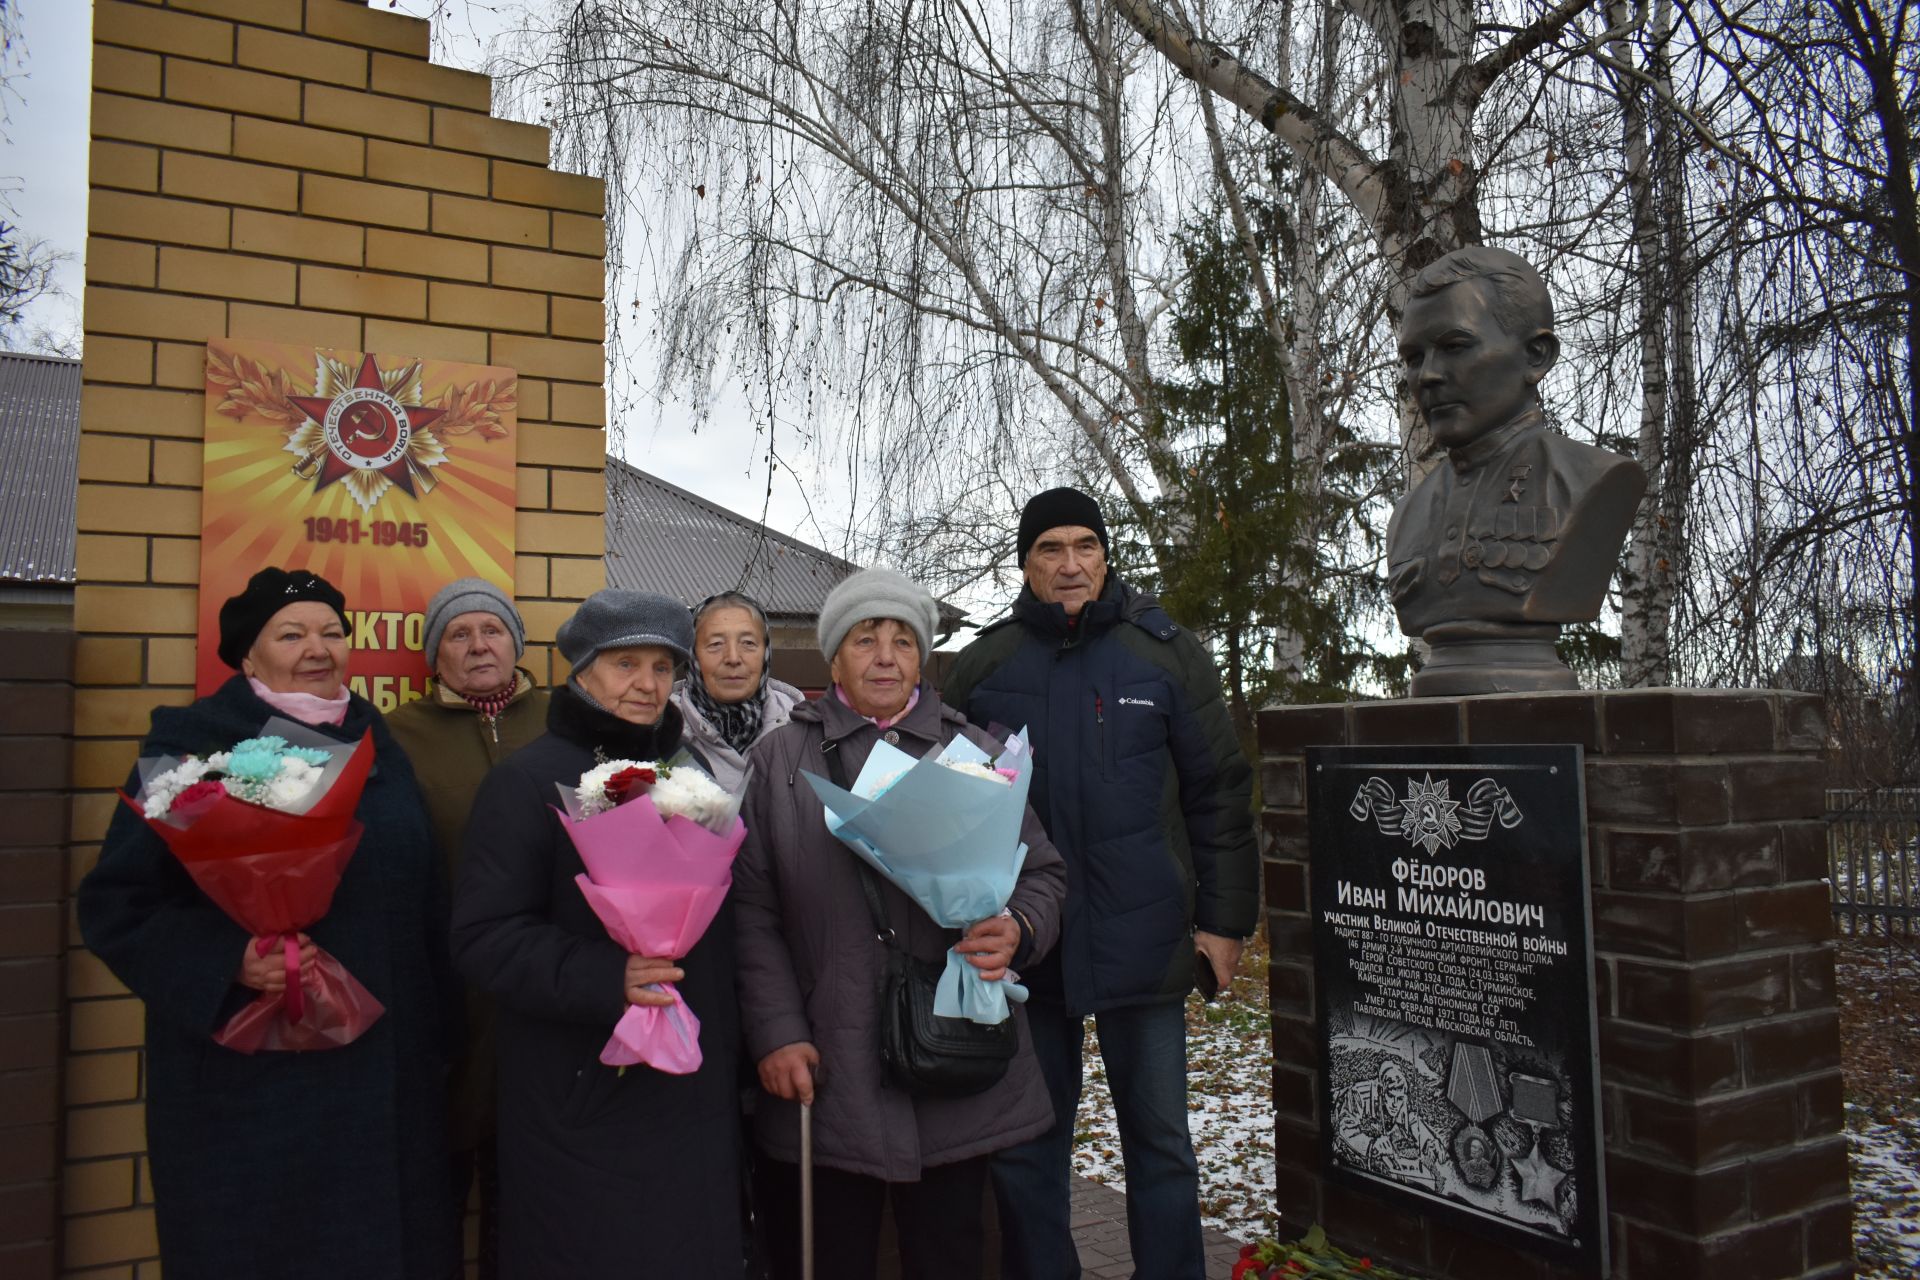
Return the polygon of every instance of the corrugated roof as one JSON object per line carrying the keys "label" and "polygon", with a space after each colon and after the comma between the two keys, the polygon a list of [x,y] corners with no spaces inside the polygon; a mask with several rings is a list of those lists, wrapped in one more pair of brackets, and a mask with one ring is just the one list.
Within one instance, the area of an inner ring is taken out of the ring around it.
{"label": "corrugated roof", "polygon": [[81,386],[81,362],[63,358],[0,352],[0,582],[70,584],[75,581],[76,488]]}
{"label": "corrugated roof", "polygon": [[[654,591],[677,598],[693,607],[713,594],[738,589],[758,600],[772,618],[816,618],[829,591],[861,566],[776,531],[610,456],[607,460],[606,567],[608,585],[624,589]],[[966,616],[961,611],[942,604],[941,614],[949,629]]]}

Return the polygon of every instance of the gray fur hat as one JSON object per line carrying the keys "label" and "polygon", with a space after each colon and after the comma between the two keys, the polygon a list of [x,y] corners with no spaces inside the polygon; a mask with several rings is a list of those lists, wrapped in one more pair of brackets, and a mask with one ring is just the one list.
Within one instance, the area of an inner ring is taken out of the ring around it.
{"label": "gray fur hat", "polygon": [[848,632],[856,625],[870,619],[892,619],[911,627],[918,639],[923,660],[931,653],[939,609],[927,589],[901,574],[885,568],[871,568],[859,572],[841,582],[829,594],[820,612],[817,634],[823,656],[831,661]]}
{"label": "gray fur hat", "polygon": [[691,659],[694,640],[693,618],[685,605],[670,597],[653,593],[607,588],[593,594],[557,629],[556,644],[576,674],[583,669],[603,650],[636,646],[658,646],[668,648],[683,663]]}
{"label": "gray fur hat", "polygon": [[525,624],[510,597],[495,584],[479,578],[463,578],[447,584],[430,601],[425,612],[425,640],[424,655],[429,671],[436,670],[438,650],[448,624],[456,617],[471,612],[488,612],[499,618],[513,638],[516,662],[525,654]]}

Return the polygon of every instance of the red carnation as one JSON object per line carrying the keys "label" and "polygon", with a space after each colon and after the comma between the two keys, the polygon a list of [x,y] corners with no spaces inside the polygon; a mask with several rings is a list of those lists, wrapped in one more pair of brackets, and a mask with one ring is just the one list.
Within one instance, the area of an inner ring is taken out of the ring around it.
{"label": "red carnation", "polygon": [[186,822],[196,818],[226,792],[220,781],[203,779],[182,790],[169,807],[168,815]]}
{"label": "red carnation", "polygon": [[616,805],[623,803],[645,793],[646,789],[657,783],[657,774],[654,769],[637,766],[630,766],[617,772],[609,778],[604,788],[607,798]]}
{"label": "red carnation", "polygon": [[1238,1255],[1238,1259],[1247,1259],[1253,1257],[1260,1247],[1256,1244],[1244,1244]]}

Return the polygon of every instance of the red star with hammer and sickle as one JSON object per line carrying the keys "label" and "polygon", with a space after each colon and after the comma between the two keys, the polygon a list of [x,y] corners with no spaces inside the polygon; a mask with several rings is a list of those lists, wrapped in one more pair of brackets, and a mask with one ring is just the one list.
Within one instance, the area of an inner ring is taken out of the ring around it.
{"label": "red star with hammer and sickle", "polygon": [[[398,428],[398,424],[389,421],[386,409],[378,404],[364,403],[348,409],[338,425],[339,433],[349,450],[361,439],[377,444]],[[322,444],[322,463],[316,482],[316,493],[355,469],[338,457],[331,447]],[[327,416],[337,397],[289,396],[289,400],[297,406],[325,433]],[[411,496],[415,495],[406,455],[404,451],[394,461],[376,470]],[[369,353],[364,358],[350,390],[385,390],[373,356]],[[409,430],[418,431],[445,414],[445,409],[407,406],[403,410]],[[385,450],[381,447],[367,456],[376,456]]]}

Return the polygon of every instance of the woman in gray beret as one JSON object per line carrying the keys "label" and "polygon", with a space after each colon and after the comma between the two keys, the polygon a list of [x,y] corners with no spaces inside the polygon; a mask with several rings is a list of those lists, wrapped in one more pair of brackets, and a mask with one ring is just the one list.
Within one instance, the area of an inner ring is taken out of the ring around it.
{"label": "woman in gray beret", "polygon": [[[827,695],[792,708],[790,721],[751,749],[752,777],[743,814],[748,834],[734,868],[744,1037],[763,1091],[754,1110],[756,1207],[764,1217],[776,1275],[798,1274],[798,1103],[812,1104],[817,1274],[850,1280],[874,1275],[881,1204],[890,1199],[899,1232],[902,1273],[923,1280],[978,1280],[982,1267],[980,1215],[990,1154],[1047,1131],[1053,1116],[1018,1006],[1019,1048],[1004,1077],[982,1092],[955,1098],[908,1093],[886,1075],[879,1057],[879,994],[890,956],[875,930],[856,856],[827,831],[823,804],[799,772],[832,778],[837,755],[844,776],[853,779],[881,740],[919,758],[962,735],[991,751],[999,746],[919,678],[937,620],[936,604],[922,587],[897,573],[873,568],[850,577],[829,595],[819,620],[819,641],[834,683]],[[962,931],[943,929],[899,889],[874,877],[895,942],[920,960],[941,960],[951,947],[992,981],[1042,956],[1054,943],[1066,887],[1065,866],[1030,808],[1021,831],[1029,851],[1006,912]]]}
{"label": "woman in gray beret", "polygon": [[[690,659],[694,630],[687,608],[663,595],[607,589],[590,597],[560,629],[556,641],[572,675],[551,694],[546,733],[493,769],[481,786],[468,824],[452,922],[455,960],[465,978],[497,999],[501,1274],[527,1279],[638,1274],[696,1277],[739,1275],[742,1259],[738,1173],[737,1012],[731,911],[724,910],[690,952],[681,958],[632,955],[612,941],[573,880],[585,869],[556,811],[556,783],[569,789],[598,762],[616,759],[667,761],[683,749],[683,720],[670,701],[676,670]],[[701,1024],[702,1066],[689,1076],[602,1065],[598,1054],[626,1006],[670,1003],[648,985],[672,981]]]}

